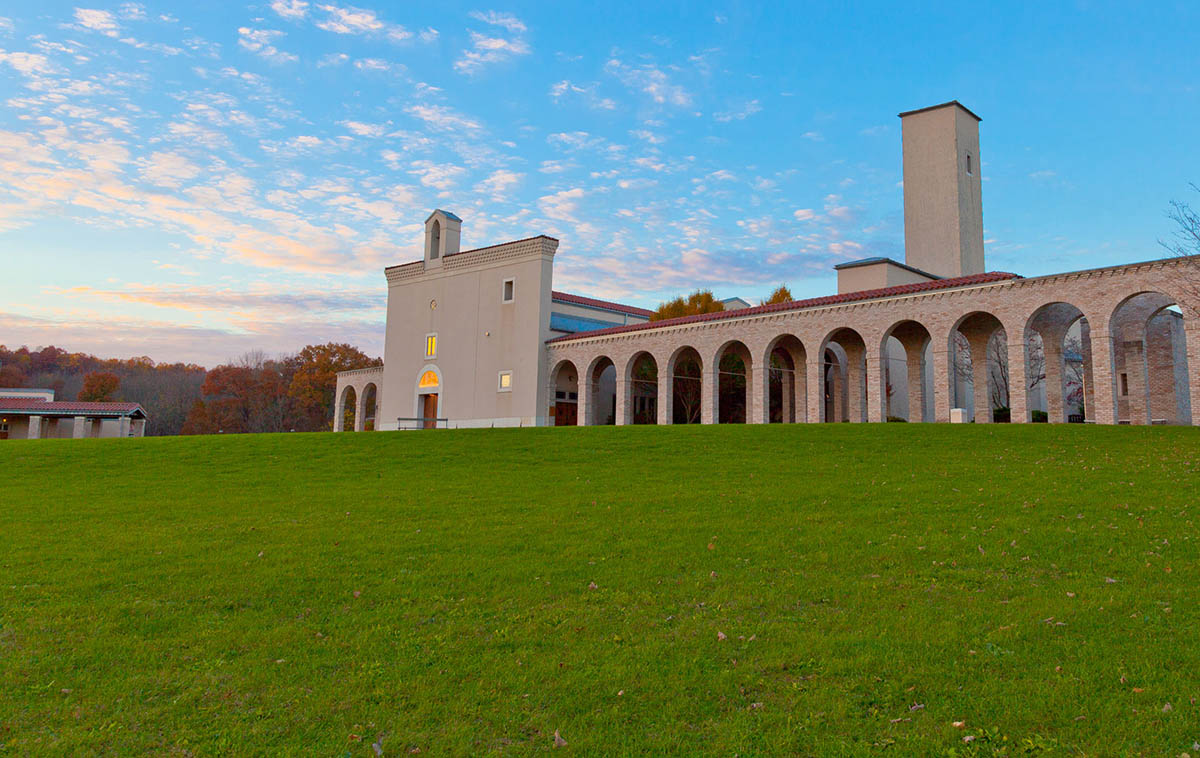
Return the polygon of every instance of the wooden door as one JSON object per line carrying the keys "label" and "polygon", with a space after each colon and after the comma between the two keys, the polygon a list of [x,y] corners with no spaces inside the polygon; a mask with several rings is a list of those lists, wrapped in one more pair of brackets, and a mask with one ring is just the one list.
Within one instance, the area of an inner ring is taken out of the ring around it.
{"label": "wooden door", "polygon": [[573,426],[577,425],[577,404],[573,403],[557,402],[555,408],[555,426]]}
{"label": "wooden door", "polygon": [[423,423],[423,428],[428,429],[436,428],[436,423],[438,407],[438,395],[435,393],[423,395],[423,407],[422,411]]}

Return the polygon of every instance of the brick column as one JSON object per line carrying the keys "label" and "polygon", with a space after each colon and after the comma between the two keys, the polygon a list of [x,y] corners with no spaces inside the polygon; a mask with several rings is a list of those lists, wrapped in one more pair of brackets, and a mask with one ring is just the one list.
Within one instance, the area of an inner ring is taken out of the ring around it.
{"label": "brick column", "polygon": [[797,362],[792,375],[793,381],[793,418],[796,423],[802,423],[807,421],[807,361],[803,362]]}
{"label": "brick column", "polygon": [[865,368],[866,376],[866,385],[867,423],[881,423],[884,419],[883,407],[886,400],[886,393],[884,389],[884,373],[883,369],[885,364],[877,352],[873,360],[868,351]]}
{"label": "brick column", "polygon": [[1187,364],[1187,375],[1190,405],[1191,424],[1200,426],[1200,325],[1193,326],[1189,324],[1189,320],[1185,320],[1185,333]]}
{"label": "brick column", "polygon": [[1095,381],[1093,369],[1093,358],[1089,323],[1084,319],[1081,324],[1080,331],[1080,339],[1082,347],[1083,367],[1083,399],[1085,420],[1095,420],[1096,407],[1095,402]]}
{"label": "brick column", "polygon": [[909,410],[908,419],[910,423],[924,422],[925,364],[923,358],[924,344],[905,344],[905,348],[908,388],[908,404]]}
{"label": "brick column", "polygon": [[[974,418],[976,423],[992,423],[992,413],[989,390],[989,370],[987,362],[987,347],[990,335],[986,334],[975,333],[968,337],[972,367]],[[1012,385],[1010,372],[1010,404],[1012,393]]]}
{"label": "brick column", "polygon": [[952,378],[954,374],[952,362],[952,355],[947,347],[948,337],[944,340],[935,342],[931,352],[933,367],[933,390],[934,420],[938,423],[949,423],[953,391]]}
{"label": "brick column", "polygon": [[713,424],[718,422],[719,373],[717,365],[713,365],[706,371],[702,371],[701,380],[701,424]]}
{"label": "brick column", "polygon": [[85,438],[87,434],[88,417],[84,416],[78,416],[73,418],[73,428],[72,439],[78,439]]}
{"label": "brick column", "polygon": [[1116,390],[1113,377],[1113,366],[1112,339],[1110,334],[1096,330],[1091,330],[1093,390],[1094,402],[1094,421],[1099,424],[1116,424]]}
{"label": "brick column", "polygon": [[588,426],[592,425],[590,417],[593,404],[593,383],[589,375],[585,377],[584,372],[580,372],[577,376],[577,426]]}
{"label": "brick column", "polygon": [[633,382],[624,378],[618,377],[615,384],[615,405],[614,422],[616,426],[632,424],[632,394]]}
{"label": "brick column", "polygon": [[785,370],[780,373],[781,393],[781,404],[780,408],[781,422],[786,423],[795,422],[799,417],[799,410],[796,404],[796,387],[798,379],[796,370],[790,371]]}
{"label": "brick column", "polygon": [[1129,422],[1133,425],[1147,425],[1149,421],[1149,403],[1146,358],[1143,341],[1127,341],[1122,343],[1121,347],[1124,353],[1128,392],[1127,399],[1129,411]]}
{"label": "brick column", "polygon": [[660,364],[658,376],[657,415],[657,424],[662,425],[668,425],[673,423],[673,391],[674,387],[673,376],[673,366]]}
{"label": "brick column", "polygon": [[752,368],[746,367],[747,405],[747,422],[754,424],[769,423],[769,369],[763,365],[757,365]]}
{"label": "brick column", "polygon": [[822,378],[824,369],[822,361],[816,356],[807,361],[805,369],[806,381],[806,399],[807,413],[806,422],[811,423],[819,423],[823,421],[824,399],[824,388]]}
{"label": "brick column", "polygon": [[845,380],[845,389],[847,401],[846,411],[848,420],[852,423],[861,423],[863,419],[864,403],[864,382],[865,376],[864,357],[861,351],[856,348],[846,350],[847,358],[847,368]]}
{"label": "brick column", "polygon": [[1029,422],[1031,418],[1028,406],[1027,350],[1025,340],[1018,330],[1013,329],[1018,335],[1014,338],[1010,338],[1007,342],[1010,417],[1011,423],[1024,423]]}
{"label": "brick column", "polygon": [[1045,387],[1048,419],[1049,423],[1062,423],[1066,421],[1064,405],[1064,391],[1063,384],[1064,380],[1062,342],[1060,338],[1043,336],[1043,348],[1045,379]]}

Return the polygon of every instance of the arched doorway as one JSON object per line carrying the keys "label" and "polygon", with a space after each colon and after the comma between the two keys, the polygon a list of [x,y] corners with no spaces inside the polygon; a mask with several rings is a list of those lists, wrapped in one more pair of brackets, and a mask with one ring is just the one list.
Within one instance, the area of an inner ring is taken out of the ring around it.
{"label": "arched doorway", "polygon": [[850,328],[840,328],[832,332],[826,337],[821,352],[825,359],[825,421],[843,420],[858,423],[864,422],[867,418],[866,355],[866,343],[858,332]]}
{"label": "arched doorway", "polygon": [[436,367],[428,366],[420,374],[417,385],[416,406],[415,414],[418,428],[429,429],[437,428],[442,397],[442,384],[440,372]]}
{"label": "arched doorway", "polygon": [[1027,321],[1025,332],[1026,382],[1029,389],[1031,416],[1034,421],[1046,420],[1051,423],[1082,422],[1093,414],[1089,410],[1092,379],[1090,325],[1080,309],[1070,303],[1056,302],[1039,307]]}
{"label": "arched doorway", "polygon": [[805,420],[807,411],[806,372],[806,352],[800,340],[792,335],[782,335],[768,345],[766,365],[768,369],[767,394],[767,423],[795,423]]}
{"label": "arched doorway", "polygon": [[346,386],[343,391],[335,410],[335,431],[355,431],[357,415],[357,394],[353,386]]}
{"label": "arched doorway", "polygon": [[672,424],[699,424],[702,419],[702,405],[703,363],[698,351],[690,346],[678,348],[668,363],[672,386],[671,399],[672,403],[671,412]]}
{"label": "arched doorway", "polygon": [[589,425],[614,425],[616,421],[616,369],[612,360],[603,356],[594,360],[589,373],[587,390],[589,394],[587,406],[588,420]]}
{"label": "arched doorway", "polygon": [[658,424],[658,370],[657,363],[651,353],[641,352],[631,359],[628,371],[629,395],[628,422],[634,424]]}
{"label": "arched doorway", "polygon": [[883,417],[888,420],[902,419],[911,422],[924,422],[932,412],[931,378],[932,374],[931,333],[922,323],[904,319],[887,330],[880,347],[881,363],[883,367],[881,395],[883,406]]}
{"label": "arched doorway", "polygon": [[1010,420],[1011,393],[1020,392],[1024,397],[1028,387],[1009,387],[1007,338],[1000,320],[988,312],[976,311],[962,317],[951,331],[949,347],[954,369],[950,372],[951,392],[954,408],[972,408],[975,423],[987,423]]}
{"label": "arched doorway", "polygon": [[570,360],[563,360],[558,363],[551,376],[551,383],[553,403],[551,407],[555,426],[574,426],[579,424],[578,411],[578,374],[575,366]]}
{"label": "arched doorway", "polygon": [[1116,416],[1117,423],[1142,424],[1191,424],[1196,410],[1191,407],[1191,376],[1187,353],[1184,315],[1174,298],[1160,292],[1142,292],[1127,298],[1115,308],[1110,320]]}
{"label": "arched doorway", "polygon": [[365,431],[374,431],[376,428],[376,421],[378,400],[377,386],[373,383],[369,383],[363,388],[362,395],[361,409],[362,419],[362,429]]}
{"label": "arched doorway", "polygon": [[751,353],[744,343],[735,340],[727,343],[717,352],[715,360],[717,381],[714,382],[717,423],[748,423],[750,408],[750,396],[748,391],[752,366]]}

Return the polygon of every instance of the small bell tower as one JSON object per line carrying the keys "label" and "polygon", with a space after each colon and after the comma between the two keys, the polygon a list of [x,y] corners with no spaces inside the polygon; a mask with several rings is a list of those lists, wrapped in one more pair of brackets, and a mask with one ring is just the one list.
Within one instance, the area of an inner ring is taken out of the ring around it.
{"label": "small bell tower", "polygon": [[461,228],[462,220],[454,214],[444,210],[439,209],[433,211],[425,221],[425,240],[424,261],[426,268],[435,267],[440,267],[444,257],[458,253],[460,249]]}

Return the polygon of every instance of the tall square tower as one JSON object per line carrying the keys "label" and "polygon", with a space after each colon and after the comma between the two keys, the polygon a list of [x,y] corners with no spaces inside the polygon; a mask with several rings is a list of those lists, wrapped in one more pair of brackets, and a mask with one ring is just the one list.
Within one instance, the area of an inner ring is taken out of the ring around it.
{"label": "tall square tower", "polygon": [[950,102],[899,114],[902,127],[905,242],[905,262],[910,266],[941,277],[955,277],[985,272],[979,148],[979,117],[957,101]]}

